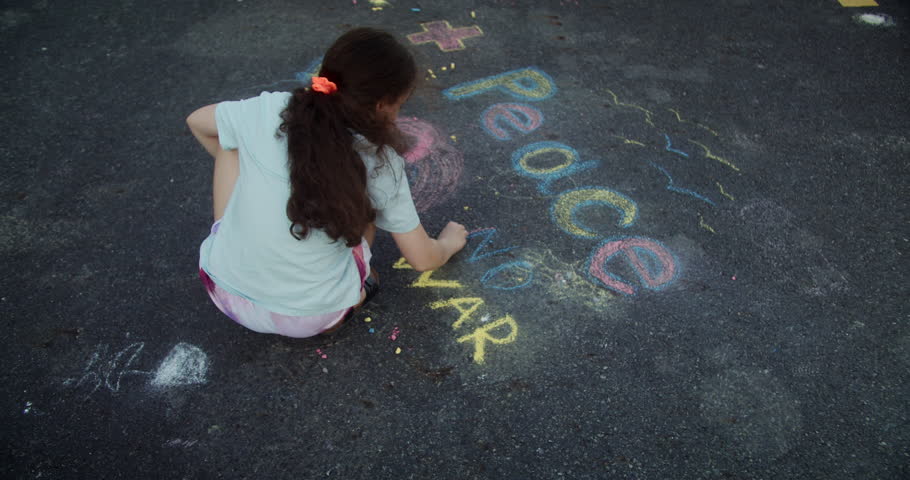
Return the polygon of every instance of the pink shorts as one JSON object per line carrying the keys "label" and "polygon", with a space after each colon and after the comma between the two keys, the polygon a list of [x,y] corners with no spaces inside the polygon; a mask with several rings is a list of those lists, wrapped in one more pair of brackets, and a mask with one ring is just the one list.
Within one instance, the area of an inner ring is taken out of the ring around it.
{"label": "pink shorts", "polygon": [[[307,316],[292,316],[272,312],[247,299],[226,291],[217,285],[201,267],[199,275],[211,299],[220,311],[239,324],[251,330],[261,333],[269,333],[298,338],[311,337],[333,327],[345,317],[352,307],[330,313]],[[370,270],[369,263],[372,254],[365,238],[352,252],[360,274],[361,290]],[[216,234],[220,222],[216,222],[212,228],[212,235]]]}

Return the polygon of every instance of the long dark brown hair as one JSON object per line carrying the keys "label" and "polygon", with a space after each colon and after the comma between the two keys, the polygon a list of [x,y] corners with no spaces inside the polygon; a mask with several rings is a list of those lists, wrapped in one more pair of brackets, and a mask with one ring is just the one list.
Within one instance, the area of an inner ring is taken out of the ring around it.
{"label": "long dark brown hair", "polygon": [[377,113],[378,103],[392,104],[407,95],[415,84],[416,65],[410,52],[391,35],[375,29],[359,28],[348,32],[338,38],[325,54],[318,76],[326,78],[337,85],[337,91],[328,95],[304,87],[296,89],[287,107],[281,114],[280,132],[287,137],[291,193],[287,205],[287,215],[291,222],[291,234],[298,239],[304,239],[312,229],[321,229],[333,240],[343,239],[349,248],[358,245],[368,225],[375,220],[376,212],[367,193],[367,171],[355,144],[354,132],[361,134],[375,146],[380,168],[384,165],[382,151],[387,146],[400,151],[404,148],[403,137],[389,117]]}

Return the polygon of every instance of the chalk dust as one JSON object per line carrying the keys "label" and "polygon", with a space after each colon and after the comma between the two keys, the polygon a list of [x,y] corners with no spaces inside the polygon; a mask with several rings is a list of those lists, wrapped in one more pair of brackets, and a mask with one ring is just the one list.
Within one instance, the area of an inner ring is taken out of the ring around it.
{"label": "chalk dust", "polygon": [[208,356],[199,348],[186,343],[180,343],[175,345],[166,358],[162,361],[153,378],[151,384],[156,387],[169,387],[205,383],[209,364]]}

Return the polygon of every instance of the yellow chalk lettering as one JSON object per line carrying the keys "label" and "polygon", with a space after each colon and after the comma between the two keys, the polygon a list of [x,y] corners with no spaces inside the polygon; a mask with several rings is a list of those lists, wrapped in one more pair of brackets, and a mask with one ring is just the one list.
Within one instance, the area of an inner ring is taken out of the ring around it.
{"label": "yellow chalk lettering", "polygon": [[558,225],[569,234],[586,238],[597,238],[598,233],[578,225],[574,213],[577,208],[595,204],[607,204],[621,213],[619,225],[625,227],[632,225],[637,217],[637,205],[629,198],[612,190],[599,188],[585,188],[563,192],[556,200],[553,207],[553,215]]}
{"label": "yellow chalk lettering", "polygon": [[[528,152],[519,159],[520,166],[526,171],[532,174],[550,174],[563,169],[573,164],[577,158],[576,153],[567,148],[553,147],[546,147]],[[561,163],[552,167],[544,168],[539,168],[528,165],[528,161],[533,158],[548,153],[555,153],[564,156],[565,160]]]}
{"label": "yellow chalk lettering", "polygon": [[422,273],[411,285],[411,287],[428,288],[463,288],[462,284],[455,280],[439,280],[431,278],[435,271],[431,270]]}
{"label": "yellow chalk lettering", "polygon": [[[518,326],[516,322],[509,314],[495,321],[477,328],[470,334],[459,338],[456,342],[461,343],[473,340],[474,344],[474,350],[473,358],[476,364],[485,364],[485,349],[487,342],[500,345],[514,342],[518,334]],[[503,337],[495,337],[490,334],[491,331],[504,326],[509,326],[509,333]]]}
{"label": "yellow chalk lettering", "polygon": [[458,319],[452,325],[453,329],[458,329],[464,321],[468,320],[471,316],[480,306],[484,304],[484,299],[477,297],[462,297],[460,298],[454,298],[447,300],[438,301],[434,302],[429,305],[431,309],[437,309],[447,307],[452,307],[459,311],[460,315]]}
{"label": "yellow chalk lettering", "polygon": [[393,266],[392,268],[397,269],[413,269],[413,267],[408,263],[404,257],[401,257]]}

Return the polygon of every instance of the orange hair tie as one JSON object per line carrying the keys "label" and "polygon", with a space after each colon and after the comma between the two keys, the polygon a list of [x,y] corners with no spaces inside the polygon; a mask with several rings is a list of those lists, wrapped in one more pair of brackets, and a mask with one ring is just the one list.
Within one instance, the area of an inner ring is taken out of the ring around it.
{"label": "orange hair tie", "polygon": [[331,94],[338,90],[337,85],[324,77],[312,77],[312,87],[315,91],[326,94]]}

